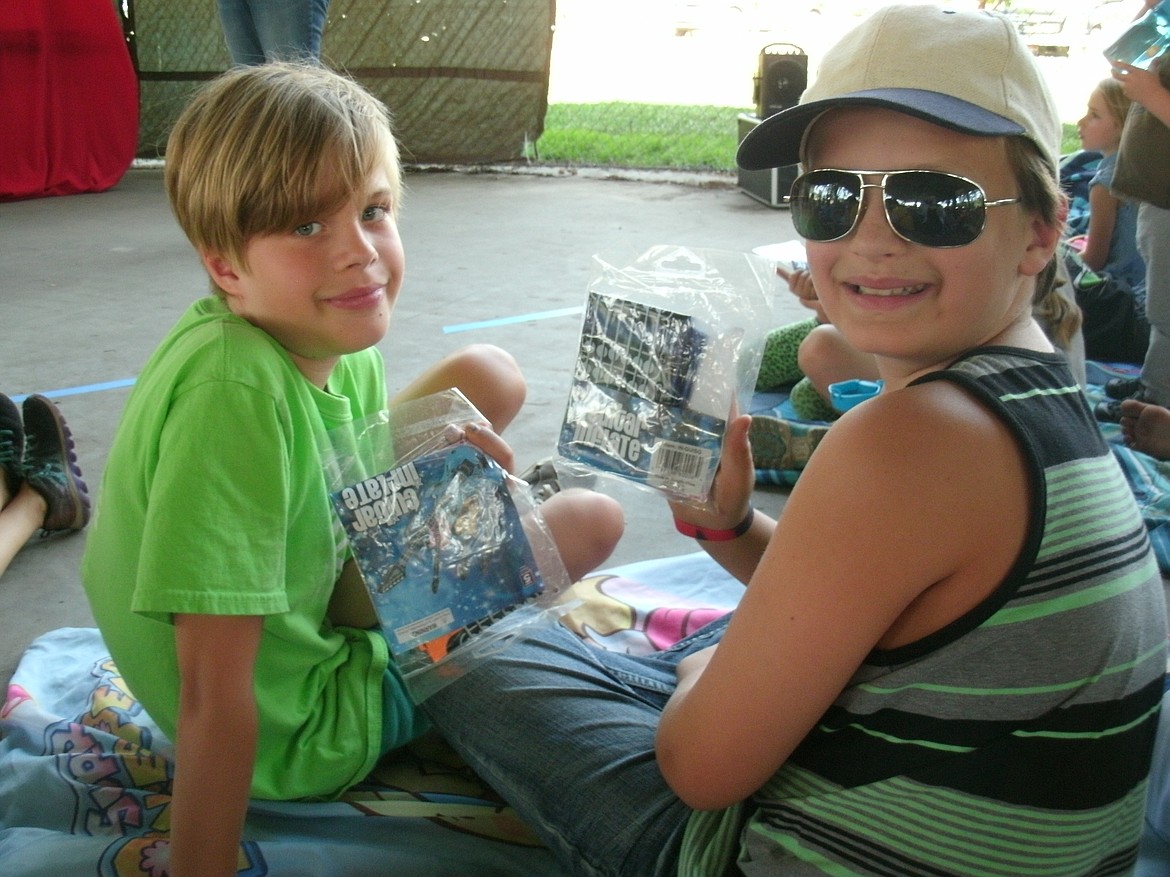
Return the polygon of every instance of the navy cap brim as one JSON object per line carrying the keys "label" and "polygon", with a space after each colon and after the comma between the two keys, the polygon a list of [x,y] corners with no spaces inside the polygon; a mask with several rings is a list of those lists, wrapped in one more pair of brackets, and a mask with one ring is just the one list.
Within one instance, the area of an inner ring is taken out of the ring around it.
{"label": "navy cap brim", "polygon": [[827,110],[850,106],[871,106],[892,109],[960,132],[983,136],[1018,136],[1026,133],[1022,126],[1004,117],[952,96],[927,90],[900,88],[887,88],[862,91],[809,102],[779,112],[765,119],[749,132],[738,148],[736,159],[739,166],[746,170],[761,170],[795,164],[799,161],[805,132],[815,119]]}

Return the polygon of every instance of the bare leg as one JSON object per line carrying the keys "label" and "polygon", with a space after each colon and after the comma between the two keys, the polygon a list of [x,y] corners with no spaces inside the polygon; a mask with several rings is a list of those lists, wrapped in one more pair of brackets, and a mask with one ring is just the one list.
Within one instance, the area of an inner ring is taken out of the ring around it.
{"label": "bare leg", "polygon": [[1120,423],[1124,440],[1127,446],[1163,461],[1170,461],[1170,409],[1158,405],[1130,399],[1121,403],[1122,413]]}
{"label": "bare leg", "polygon": [[[518,413],[525,399],[527,386],[512,355],[493,345],[478,344],[464,348],[446,357],[425,371],[392,399],[391,404],[455,387],[461,390],[491,424],[493,436],[482,431],[468,435],[471,440],[508,468],[511,464],[510,453],[498,436]],[[624,530],[624,517],[620,505],[610,497],[588,491],[570,489],[558,493],[541,505],[541,513],[552,534],[571,580],[575,581],[594,569],[610,556]]]}
{"label": "bare leg", "polygon": [[461,349],[430,366],[390,400],[391,404],[414,399],[454,387],[458,388],[487,419],[495,432],[501,433],[514,418],[522,406],[527,392],[526,383],[514,358],[501,348],[486,344],[475,344]]}
{"label": "bare leg", "polygon": [[0,511],[0,577],[4,573],[15,556],[44,522],[47,511],[46,500],[25,481],[15,495]]}
{"label": "bare leg", "polygon": [[575,582],[595,569],[610,557],[624,530],[624,516],[620,504],[612,498],[605,495],[582,489],[568,489],[556,494],[543,503],[540,508],[541,514],[555,541],[571,580]]}
{"label": "bare leg", "polygon": [[809,333],[800,346],[798,356],[800,367],[823,397],[828,401],[828,386],[834,383],[855,379],[873,380],[878,378],[875,358],[871,354],[863,353],[853,348],[840,332],[830,324],[822,324]]}

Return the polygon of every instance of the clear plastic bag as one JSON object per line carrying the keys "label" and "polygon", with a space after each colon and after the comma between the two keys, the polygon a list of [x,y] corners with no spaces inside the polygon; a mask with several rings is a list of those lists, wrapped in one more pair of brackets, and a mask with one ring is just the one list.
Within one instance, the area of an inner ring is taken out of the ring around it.
{"label": "clear plastic bag", "polygon": [[734,411],[747,411],[760,365],[764,341],[772,322],[772,296],[776,284],[773,260],[749,253],[661,245],[646,252],[632,264],[619,269],[596,256],[597,275],[589,287],[576,363],[557,450],[564,463],[620,478],[698,506],[706,502],[718,464],[728,419]]}
{"label": "clear plastic bag", "polygon": [[332,449],[324,461],[332,501],[379,624],[414,701],[420,702],[488,655],[496,653],[531,625],[552,624],[573,606],[564,599],[571,582],[526,483],[508,474],[474,445],[460,439],[462,426],[485,419],[458,390],[449,390],[390,409],[330,435]]}

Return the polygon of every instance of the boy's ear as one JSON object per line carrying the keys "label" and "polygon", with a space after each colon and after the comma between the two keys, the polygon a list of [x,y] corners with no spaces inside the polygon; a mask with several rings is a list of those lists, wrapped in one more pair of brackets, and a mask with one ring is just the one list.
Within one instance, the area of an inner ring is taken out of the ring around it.
{"label": "boy's ear", "polygon": [[1033,277],[1046,267],[1055,254],[1060,241],[1068,210],[1067,200],[1062,199],[1058,207],[1055,221],[1051,223],[1044,221],[1040,216],[1033,216],[1030,223],[1031,241],[1025,252],[1023,261],[1020,267],[1021,273]]}
{"label": "boy's ear", "polygon": [[217,253],[206,251],[201,253],[201,260],[211,279],[217,287],[230,294],[236,293],[240,282],[240,275],[234,263],[227,258]]}

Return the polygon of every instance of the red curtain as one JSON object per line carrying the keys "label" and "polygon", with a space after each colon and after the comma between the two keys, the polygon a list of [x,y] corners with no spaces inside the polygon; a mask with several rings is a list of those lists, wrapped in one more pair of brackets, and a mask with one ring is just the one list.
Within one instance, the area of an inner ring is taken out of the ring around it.
{"label": "red curtain", "polygon": [[112,0],[7,0],[0,22],[0,200],[102,191],[116,184],[130,166],[138,143],[138,92],[136,76]]}

